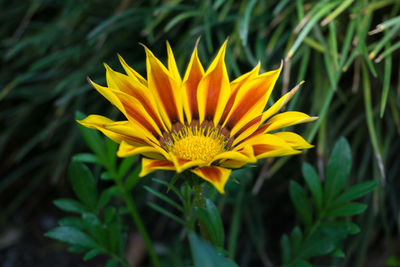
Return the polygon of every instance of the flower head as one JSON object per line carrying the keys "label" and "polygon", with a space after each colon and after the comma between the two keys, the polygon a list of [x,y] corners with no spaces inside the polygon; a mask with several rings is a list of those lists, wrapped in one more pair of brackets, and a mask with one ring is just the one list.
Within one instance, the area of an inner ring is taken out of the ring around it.
{"label": "flower head", "polygon": [[85,126],[99,130],[114,141],[120,144],[117,156],[124,157],[139,154],[143,155],[141,177],[158,170],[190,171],[214,185],[219,192],[223,193],[225,184],[233,168],[239,168],[248,163],[254,163],[260,158],[285,156],[296,154],[312,146],[300,136],[291,132],[272,132],[285,127],[317,119],[301,112],[289,111],[276,114],[292,97],[297,90],[298,86],[283,96],[268,109],[263,111],[280,73],[281,69],[259,74],[259,63],[254,69],[231,82],[229,80],[224,59],[227,41],[222,46],[209,68],[205,72],[199,59],[196,46],[192,55],[183,79],[180,75],[171,48],[167,42],[168,63],[166,68],[146,47],[147,80],[133,69],[119,56],[122,65],[127,75],[116,72],[106,65],[107,88],[90,81],[93,87],[97,90],[123,113],[127,120],[121,121],[113,121],[100,115],[91,115],[78,122]]}

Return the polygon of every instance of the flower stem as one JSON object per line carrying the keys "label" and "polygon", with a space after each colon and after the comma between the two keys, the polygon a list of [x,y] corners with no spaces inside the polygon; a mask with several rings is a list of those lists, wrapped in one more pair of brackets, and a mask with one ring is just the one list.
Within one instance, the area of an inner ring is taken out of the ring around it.
{"label": "flower stem", "polygon": [[136,226],[138,230],[142,237],[149,254],[151,260],[153,264],[153,266],[160,267],[160,262],[157,255],[156,254],[151,240],[142,220],[139,214],[133,199],[129,191],[127,191],[125,187],[123,185],[121,180],[117,178],[116,181],[117,185],[123,194],[123,197],[125,201],[127,207]]}
{"label": "flower stem", "polygon": [[[193,182],[193,186],[194,202],[195,206],[199,208],[203,208],[205,207],[203,191],[201,183],[199,183],[198,178],[199,177],[194,177]],[[203,221],[199,218],[198,222],[201,236],[206,240],[212,242],[212,241],[206,226]]]}

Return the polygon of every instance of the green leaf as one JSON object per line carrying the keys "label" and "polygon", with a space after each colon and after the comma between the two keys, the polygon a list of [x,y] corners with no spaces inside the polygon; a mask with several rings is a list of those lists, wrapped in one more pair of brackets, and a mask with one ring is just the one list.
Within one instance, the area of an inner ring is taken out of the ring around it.
{"label": "green leaf", "polygon": [[182,225],[185,225],[185,223],[182,219],[175,215],[163,208],[156,204],[152,203],[149,202],[148,205],[155,210],[172,219],[178,223]]}
{"label": "green leaf", "polygon": [[75,228],[66,226],[61,226],[53,229],[46,233],[45,236],[54,239],[74,245],[79,245],[80,247],[91,248],[96,248],[97,246],[96,244],[88,235],[81,231]]}
{"label": "green leaf", "polygon": [[92,163],[97,163],[101,164],[101,162],[96,155],[95,155],[91,153],[81,153],[73,156],[72,160],[77,162]]}
{"label": "green leaf", "polygon": [[291,255],[291,251],[290,242],[289,238],[287,234],[283,234],[285,235],[282,235],[280,242],[282,253],[282,261],[283,263],[287,263],[290,261]]}
{"label": "green leaf", "polygon": [[333,251],[330,255],[337,258],[344,258],[345,256],[345,254],[342,249],[338,248],[337,249]]}
{"label": "green leaf", "polygon": [[58,199],[53,201],[54,205],[61,209],[61,210],[69,212],[82,213],[86,212],[87,211],[78,201],[71,199]]}
{"label": "green leaf", "polygon": [[145,188],[146,190],[154,195],[165,202],[174,207],[181,212],[183,212],[183,207],[178,204],[173,200],[165,195],[147,186],[144,186],[144,190]]}
{"label": "green leaf", "polygon": [[352,202],[340,207],[336,208],[333,209],[328,212],[326,216],[329,217],[340,217],[351,216],[362,213],[363,212],[367,209],[367,205],[360,203],[356,202]]}
{"label": "green leaf", "polygon": [[100,178],[103,180],[107,180],[105,181],[109,180],[113,180],[117,177],[115,177],[110,173],[111,172],[105,171],[101,173]]}
{"label": "green leaf", "polygon": [[139,180],[140,179],[139,174],[141,169],[141,165],[138,165],[128,176],[125,181],[125,187],[127,190],[128,191],[132,190],[133,188]]}
{"label": "green leaf", "polygon": [[321,210],[323,202],[322,188],[319,176],[315,170],[311,165],[307,163],[303,163],[302,168],[302,173],[305,180],[310,190],[314,200],[317,210]]}
{"label": "green leaf", "polygon": [[119,166],[118,171],[118,177],[124,177],[130,169],[132,167],[134,160],[135,162],[136,156],[133,156],[131,157],[124,158]]}
{"label": "green leaf", "polygon": [[208,231],[211,237],[213,242],[216,247],[223,248],[224,244],[224,230],[221,217],[219,212],[217,208],[214,204],[210,199],[206,198],[205,201],[205,208],[199,208],[198,207],[197,212],[200,218],[207,228]]}
{"label": "green leaf", "polygon": [[101,193],[98,203],[97,208],[97,210],[103,209],[102,208],[107,205],[112,197],[118,195],[120,192],[119,188],[117,186],[113,186],[109,188],[108,188]]}
{"label": "green leaf", "polygon": [[378,182],[376,180],[372,180],[370,181],[364,182],[360,184],[355,185],[351,187],[338,197],[332,204],[332,206],[334,206],[341,205],[345,203],[361,197],[369,193],[370,192],[377,186]]}
{"label": "green leaf", "polygon": [[89,208],[92,210],[94,210],[97,204],[97,192],[95,182],[91,172],[87,166],[82,163],[72,161],[69,167],[69,176],[74,190],[79,199]]}
{"label": "green leaf", "polygon": [[239,34],[240,38],[242,41],[242,45],[245,46],[247,45],[248,32],[251,15],[251,13],[254,7],[257,2],[257,0],[252,0],[250,1],[249,1],[246,7],[245,12],[243,16],[241,21],[239,23]]}
{"label": "green leaf", "polygon": [[85,262],[86,261],[89,260],[93,258],[98,255],[103,254],[104,254],[104,251],[101,249],[95,248],[90,250],[85,254],[83,258]]}
{"label": "green leaf", "polygon": [[67,226],[72,227],[78,229],[84,229],[84,224],[81,218],[77,217],[64,217],[58,221],[58,224],[61,226]]}
{"label": "green leaf", "polygon": [[349,145],[346,139],[342,137],[338,140],[334,146],[328,165],[327,169],[327,173],[325,187],[325,203],[330,203],[331,200],[338,195],[343,188],[347,181],[350,172],[352,159],[351,154],[351,150]]}
{"label": "green leaf", "polygon": [[191,232],[189,235],[189,241],[194,261],[194,267],[205,267],[203,266],[211,267],[237,267],[238,265],[230,259],[226,258],[216,252],[212,245],[205,241],[199,238],[195,233]]}
{"label": "green leaf", "polygon": [[335,227],[344,227],[349,234],[356,234],[360,232],[360,228],[354,223],[350,221],[332,220],[331,221],[325,222],[321,224],[322,226]]}
{"label": "green leaf", "polygon": [[301,230],[297,225],[292,231],[291,236],[291,247],[294,255],[295,254],[296,254],[299,249],[300,249],[302,241],[303,241],[303,234]]}
{"label": "green leaf", "polygon": [[118,261],[114,259],[109,259],[111,260],[108,260],[105,266],[106,267],[118,267]]}
{"label": "green leaf", "polygon": [[308,199],[304,190],[297,182],[293,181],[291,181],[289,190],[291,199],[300,217],[306,226],[310,226],[312,222],[312,210],[311,205]]}
{"label": "green leaf", "polygon": [[329,254],[339,247],[347,235],[347,231],[346,227],[338,226],[322,225],[316,229],[310,237],[305,243],[301,252],[300,257],[304,259],[316,256]]}

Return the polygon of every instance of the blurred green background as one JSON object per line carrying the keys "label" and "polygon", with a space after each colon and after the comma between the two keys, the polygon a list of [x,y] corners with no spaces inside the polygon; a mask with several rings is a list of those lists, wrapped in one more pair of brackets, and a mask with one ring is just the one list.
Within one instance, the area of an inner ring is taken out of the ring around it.
{"label": "blurred green background", "polygon": [[[399,212],[400,138],[400,71],[399,60],[400,0],[378,0],[310,1],[306,0],[256,1],[219,0],[215,1],[109,1],[77,0],[55,1],[45,0],[18,1],[0,0],[0,124],[0,262],[5,266],[102,266],[101,259],[83,263],[80,257],[63,252],[65,247],[43,236],[61,215],[52,204],[52,200],[72,194],[65,172],[73,153],[88,151],[74,121],[75,111],[118,118],[119,112],[87,84],[86,75],[99,84],[105,84],[104,62],[122,72],[117,56],[118,52],[138,72],[145,76],[145,53],[139,43],[143,43],[165,62],[166,54],[166,39],[170,42],[182,75],[197,39],[201,37],[198,51],[203,64],[206,68],[225,39],[229,38],[226,60],[231,80],[248,71],[260,61],[263,71],[274,69],[284,60],[284,69],[273,93],[271,103],[302,80],[306,81],[287,108],[320,117],[319,121],[294,129],[317,147],[300,156],[264,161],[247,173],[245,182],[229,191],[219,202],[228,236],[234,238],[235,261],[241,266],[267,266],[268,261],[277,262],[280,236],[291,229],[295,223],[294,210],[288,195],[289,179],[301,180],[300,166],[302,161],[312,163],[323,174],[327,158],[335,141],[341,136],[347,137],[352,147],[353,161],[351,181],[355,183],[374,178],[381,184],[365,201],[370,206],[367,212],[355,219],[363,231],[346,243],[346,258],[332,262],[332,266],[400,266]],[[167,250],[178,259],[185,246],[180,243],[176,226],[167,220],[158,220],[160,215],[146,206],[148,195],[140,184],[135,190],[141,212],[160,251]],[[323,257],[314,263],[328,265]],[[240,226],[240,232],[228,232]],[[152,184],[150,178],[140,183]]]}

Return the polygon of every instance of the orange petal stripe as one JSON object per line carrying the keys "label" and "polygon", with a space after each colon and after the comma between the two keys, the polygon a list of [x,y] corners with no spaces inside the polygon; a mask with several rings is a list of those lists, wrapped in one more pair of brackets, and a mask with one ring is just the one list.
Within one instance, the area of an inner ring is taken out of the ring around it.
{"label": "orange petal stripe", "polygon": [[230,84],[231,90],[231,94],[221,118],[221,122],[225,122],[228,115],[235,101],[238,91],[243,84],[250,79],[251,79],[257,76],[259,71],[260,66],[259,62],[256,67],[252,70],[246,74],[242,75],[236,79]]}
{"label": "orange petal stripe", "polygon": [[142,169],[139,175],[141,177],[145,176],[152,172],[159,170],[175,170],[175,166],[174,165],[171,161],[163,160],[155,160],[144,158],[142,160]]}
{"label": "orange petal stripe", "polygon": [[221,193],[224,194],[224,187],[231,173],[231,170],[220,167],[214,166],[207,166],[198,168],[192,170],[191,171],[200,177],[209,182]]}
{"label": "orange petal stripe", "polygon": [[199,113],[199,119],[200,125],[205,119],[214,121],[214,126],[217,126],[230,96],[230,87],[229,80],[224,60],[225,52],[227,41],[225,41],[213,62],[212,62],[205,75],[198,85],[197,97]]}
{"label": "orange petal stripe", "polygon": [[153,91],[157,101],[157,103],[160,103],[160,112],[163,119],[167,127],[171,130],[171,124],[175,122],[179,121],[183,123],[183,117],[182,104],[181,97],[178,91],[180,88],[177,81],[176,82],[169,72],[164,66],[153,54],[150,50],[145,47],[147,58],[147,67],[148,81],[149,89]]}
{"label": "orange petal stripe", "polygon": [[197,44],[191,56],[191,58],[185,74],[183,85],[185,92],[185,98],[183,102],[185,110],[186,117],[189,124],[191,123],[192,119],[198,119],[199,117],[198,111],[197,96],[197,91],[198,85],[202,78],[204,74],[204,70],[198,57],[197,48]]}
{"label": "orange petal stripe", "polygon": [[111,87],[114,89],[119,90],[135,98],[139,102],[154,121],[157,125],[159,129],[167,130],[163,123],[157,110],[153,95],[149,92],[147,88],[137,80],[117,72],[113,71],[109,66],[105,64],[107,71],[107,82],[109,83],[109,87]]}

